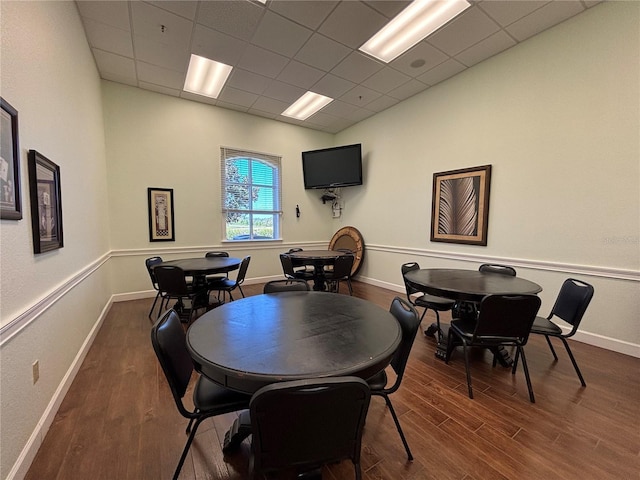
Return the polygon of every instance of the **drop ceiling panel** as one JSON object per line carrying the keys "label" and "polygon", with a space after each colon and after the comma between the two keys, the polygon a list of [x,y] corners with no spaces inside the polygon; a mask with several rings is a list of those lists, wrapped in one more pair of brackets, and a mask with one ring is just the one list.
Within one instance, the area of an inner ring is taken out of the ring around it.
{"label": "drop ceiling panel", "polygon": [[354,51],[334,68],[331,72],[332,73],[340,77],[356,83],[360,83],[383,68],[384,64],[358,51]]}
{"label": "drop ceiling panel", "polygon": [[[267,0],[266,5],[254,0],[180,1],[81,1],[76,2],[100,76],[105,79],[195,101],[335,133],[462,71],[600,2],[595,0],[475,0],[465,13],[387,65],[358,51],[358,47],[409,4],[409,0]],[[233,66],[233,70],[218,100],[187,93],[182,90],[191,53]],[[307,121],[292,120],[280,114],[306,89],[337,99]]]}
{"label": "drop ceiling panel", "polygon": [[549,3],[544,6],[507,27],[506,31],[519,41],[522,41],[545,30],[550,27],[557,24],[582,12],[585,8],[580,2],[574,1],[555,1]]}
{"label": "drop ceiling panel", "polygon": [[290,57],[296,53],[309,38],[313,32],[277,14],[270,12],[266,12],[262,20],[256,30],[252,38],[252,43],[260,46],[268,50]]}
{"label": "drop ceiling panel", "polygon": [[233,65],[237,64],[247,47],[247,42],[238,39],[224,33],[213,30],[202,25],[196,25],[191,50],[192,53],[229,65]]}
{"label": "drop ceiling panel", "polygon": [[289,19],[313,30],[317,29],[339,2],[326,0],[312,0],[304,2],[292,1],[283,1],[271,2],[270,9]]}
{"label": "drop ceiling panel", "polygon": [[294,58],[301,62],[327,72],[333,68],[349,54],[352,50],[341,44],[325,36],[315,33],[295,56]]}
{"label": "drop ceiling panel", "polygon": [[292,59],[277,77],[278,80],[306,89],[308,89],[326,74],[322,71]]}
{"label": "drop ceiling panel", "polygon": [[141,2],[132,2],[131,7],[134,37],[144,37],[157,43],[187,50],[190,46],[193,26],[191,22],[179,16],[154,6]]}
{"label": "drop ceiling panel", "polygon": [[477,7],[471,7],[456,18],[429,37],[428,42],[448,55],[453,56],[498,31],[500,27],[490,17]]}
{"label": "drop ceiling panel", "polygon": [[109,52],[133,58],[133,46],[130,32],[116,27],[87,18],[84,23],[86,36],[87,36],[90,46],[103,50],[108,50]]}
{"label": "drop ceiling panel", "polygon": [[107,25],[109,25],[125,31],[130,31],[129,2],[97,1],[84,1],[77,2],[79,13],[83,19],[91,19]]}
{"label": "drop ceiling panel", "polygon": [[389,19],[379,13],[364,3],[352,1],[345,1],[340,3],[323,23],[319,29],[319,32],[353,49],[357,49],[386,24]]}

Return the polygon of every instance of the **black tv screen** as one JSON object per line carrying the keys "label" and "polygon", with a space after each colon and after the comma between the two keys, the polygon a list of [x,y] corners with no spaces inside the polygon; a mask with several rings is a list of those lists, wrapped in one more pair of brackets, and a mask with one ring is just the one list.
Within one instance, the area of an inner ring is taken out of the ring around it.
{"label": "black tv screen", "polygon": [[349,145],[302,152],[303,175],[305,189],[333,188],[358,185],[362,185],[362,167],[361,144]]}

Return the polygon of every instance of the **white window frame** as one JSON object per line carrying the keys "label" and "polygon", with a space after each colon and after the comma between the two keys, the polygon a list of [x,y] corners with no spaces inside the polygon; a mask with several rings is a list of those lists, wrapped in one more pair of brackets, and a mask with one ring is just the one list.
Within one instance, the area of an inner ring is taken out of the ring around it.
{"label": "white window frame", "polygon": [[[281,193],[282,189],[281,172],[281,156],[228,147],[220,147],[221,182],[221,216],[223,237],[221,241],[226,242],[267,241],[281,240],[281,222],[282,208]],[[238,183],[227,183],[227,161],[235,158],[240,158],[249,160],[251,172],[252,162],[260,162],[268,165],[275,170],[274,178],[276,185],[267,185],[253,184],[250,173],[248,182],[240,185],[248,185],[250,189],[254,187],[261,188],[273,188],[273,210],[254,210],[251,205],[246,209],[237,209],[227,208],[227,187]],[[237,213],[249,215],[249,226],[250,238],[244,239],[227,239],[227,213]],[[254,233],[253,215],[273,215],[273,238],[265,239],[259,239],[253,238]]]}

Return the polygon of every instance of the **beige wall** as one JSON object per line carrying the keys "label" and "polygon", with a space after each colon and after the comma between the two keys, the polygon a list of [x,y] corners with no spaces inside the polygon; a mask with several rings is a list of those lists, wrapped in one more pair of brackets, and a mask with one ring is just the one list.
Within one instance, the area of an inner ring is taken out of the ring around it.
{"label": "beige wall", "polygon": [[[2,336],[0,340],[0,478],[6,478],[26,444],[39,445],[38,425],[111,296],[108,265],[93,271],[109,250],[108,233],[109,215],[107,199],[103,117],[100,84],[93,58],[87,44],[75,4],[71,2],[3,2],[1,6],[1,94],[18,112],[23,219],[19,221],[2,220],[0,231],[1,238],[0,293]],[[33,255],[27,164],[28,149],[35,149],[60,166],[62,191],[64,248],[44,254]],[[32,362],[39,360],[41,378],[32,385]],[[6,327],[10,324],[21,323],[21,330],[17,332]],[[79,284],[68,283],[70,278],[82,279]]]}
{"label": "beige wall", "polygon": [[[401,282],[399,269],[401,248],[409,250],[406,260],[417,260],[424,265],[472,268],[489,259],[516,264],[520,275],[544,286],[542,311],[549,312],[563,279],[572,275],[594,284],[596,292],[581,329],[591,334],[640,344],[639,310],[640,226],[640,5],[636,2],[604,3],[460,74],[337,135],[337,143],[363,142],[367,153],[366,188],[348,196],[345,219],[361,229],[370,246],[363,276],[397,285]],[[433,172],[492,164],[488,243],[486,247],[429,242]]]}

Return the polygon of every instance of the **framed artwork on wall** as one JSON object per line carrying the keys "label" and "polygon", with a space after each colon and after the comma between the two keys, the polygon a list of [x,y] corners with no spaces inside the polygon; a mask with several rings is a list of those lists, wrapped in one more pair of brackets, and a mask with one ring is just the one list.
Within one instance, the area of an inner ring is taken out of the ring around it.
{"label": "framed artwork on wall", "polygon": [[0,121],[0,219],[18,220],[22,219],[21,199],[20,190],[20,174],[19,170],[20,162],[20,157],[18,143],[18,112],[7,102],[0,97],[1,110]]}
{"label": "framed artwork on wall", "polygon": [[63,247],[63,232],[60,173],[60,167],[35,150],[29,150],[28,159],[32,229],[34,248],[34,253],[38,254],[58,249]]}
{"label": "framed artwork on wall", "polygon": [[433,179],[431,241],[478,245],[487,246],[487,239],[491,165],[434,173]]}
{"label": "framed artwork on wall", "polygon": [[175,241],[174,228],[173,190],[174,189],[156,188],[148,188],[149,239],[151,242],[164,241]]}

